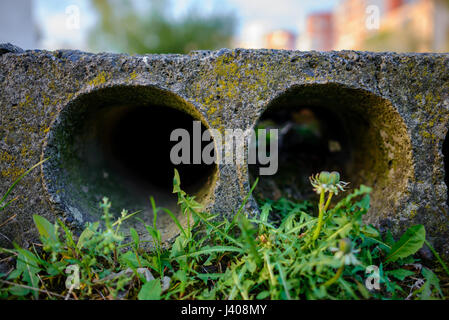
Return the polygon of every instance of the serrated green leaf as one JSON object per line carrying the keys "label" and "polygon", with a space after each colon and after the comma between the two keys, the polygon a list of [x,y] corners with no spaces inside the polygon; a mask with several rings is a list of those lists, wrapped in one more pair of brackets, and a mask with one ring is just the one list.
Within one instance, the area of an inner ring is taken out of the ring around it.
{"label": "serrated green leaf", "polygon": [[138,246],[140,242],[139,236],[137,232],[134,228],[130,228],[130,230],[129,228],[130,234],[136,246]]}
{"label": "serrated green leaf", "polygon": [[379,238],[379,233],[377,229],[370,225],[363,225],[361,229],[362,233],[367,236],[375,239]]}
{"label": "serrated green leaf", "polygon": [[269,213],[272,211],[272,207],[271,204],[267,203],[266,203],[262,206],[261,210],[261,214],[260,219],[262,222],[267,222],[268,220]]}
{"label": "serrated green leaf", "polygon": [[7,280],[13,280],[17,279],[22,273],[22,270],[14,269],[16,270],[14,270],[8,275]]}
{"label": "serrated green leaf", "polygon": [[403,269],[402,268],[400,269],[393,270],[386,272],[388,276],[389,275],[390,275],[401,281],[403,281],[405,278],[415,274],[415,273],[409,270]]}
{"label": "serrated green leaf", "polygon": [[213,279],[211,280],[216,280],[223,276],[223,274],[221,273],[207,273],[203,274],[198,274],[195,276],[205,282],[206,284],[208,280]]}
{"label": "serrated green leaf", "polygon": [[268,291],[263,291],[259,293],[256,297],[257,300],[263,300],[269,297],[270,296],[270,292]]}
{"label": "serrated green leaf", "polygon": [[160,300],[162,291],[160,282],[158,279],[154,279],[145,283],[142,287],[138,295],[138,299],[141,300]]}
{"label": "serrated green leaf", "polygon": [[416,225],[409,228],[402,236],[399,241],[394,244],[389,253],[386,259],[386,262],[393,262],[401,258],[404,258],[414,254],[423,246],[425,239],[425,229],[423,225]]}
{"label": "serrated green leaf", "polygon": [[38,215],[33,215],[33,219],[41,237],[51,240],[53,242],[58,242],[59,240],[56,235],[54,225],[50,223],[47,219]]}
{"label": "serrated green leaf", "polygon": [[30,289],[15,285],[12,285],[9,289],[9,293],[14,296],[25,296],[29,294],[31,290]]}
{"label": "serrated green leaf", "polygon": [[250,259],[249,258],[246,262],[247,268],[248,269],[250,273],[254,273],[256,271],[257,267],[257,265],[254,260]]}
{"label": "serrated green leaf", "polygon": [[92,225],[93,226],[88,227],[84,230],[83,231],[79,237],[77,244],[77,248],[79,249],[83,248],[86,243],[95,233],[94,229],[96,231],[99,225],[99,222],[97,222]]}
{"label": "serrated green leaf", "polygon": [[437,276],[429,269],[424,267],[423,269],[422,267],[422,274],[426,280],[426,281],[422,287],[422,291],[420,297],[421,299],[425,300],[434,298],[433,296],[432,298],[432,293],[435,289],[436,290],[438,294],[442,296],[442,292],[440,286],[440,282]]}
{"label": "serrated green leaf", "polygon": [[31,252],[25,249],[19,248],[17,250],[19,254],[18,253],[17,260],[16,269],[25,272],[29,270],[33,273],[36,273],[40,271],[39,264],[39,259]]}
{"label": "serrated green leaf", "polygon": [[[19,253],[17,258],[17,262],[16,269],[22,271],[22,280],[32,287],[37,289],[38,285],[39,279],[37,275],[41,270],[38,266],[39,260],[33,253],[27,250],[20,248],[16,249]],[[33,290],[33,294],[36,299],[38,296],[38,292]]]}
{"label": "serrated green leaf", "polygon": [[138,260],[136,255],[135,252],[131,251],[127,251],[126,253],[122,254],[119,258],[120,262],[125,265],[134,269],[142,266],[143,265],[139,265],[139,260]]}
{"label": "serrated green leaf", "polygon": [[386,230],[388,231],[386,232],[384,240],[385,244],[386,244],[391,247],[394,245],[395,241],[392,234],[390,230]]}
{"label": "serrated green leaf", "polygon": [[47,266],[46,271],[49,276],[55,276],[59,274],[63,274],[65,267],[66,269],[67,263],[60,261],[58,261]]}
{"label": "serrated green leaf", "polygon": [[365,195],[358,203],[357,201],[357,205],[361,208],[366,209],[364,210],[368,210],[370,206],[370,197],[368,193],[367,195]]}

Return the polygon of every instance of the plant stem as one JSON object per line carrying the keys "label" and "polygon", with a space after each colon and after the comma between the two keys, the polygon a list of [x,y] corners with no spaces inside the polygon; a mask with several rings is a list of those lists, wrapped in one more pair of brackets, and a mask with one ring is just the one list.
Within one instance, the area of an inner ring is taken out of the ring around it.
{"label": "plant stem", "polygon": [[330,204],[333,194],[333,192],[330,192],[324,208],[324,212],[326,212]]}
{"label": "plant stem", "polygon": [[339,268],[334,276],[326,282],[325,281],[324,286],[329,286],[336,282],[340,277],[344,270],[345,265],[343,263],[340,268]]}
{"label": "plant stem", "polygon": [[319,210],[318,223],[312,238],[313,241],[317,239],[320,233],[322,225],[324,213],[324,202],[325,194],[323,190],[320,195],[319,208]]}

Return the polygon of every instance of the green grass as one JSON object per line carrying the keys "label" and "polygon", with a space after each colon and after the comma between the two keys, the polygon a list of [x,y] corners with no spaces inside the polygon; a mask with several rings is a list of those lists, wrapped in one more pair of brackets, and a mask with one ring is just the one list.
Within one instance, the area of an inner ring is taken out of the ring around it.
{"label": "green grass", "polygon": [[6,209],[11,203],[17,200],[17,197],[7,201],[8,197],[13,190],[20,181],[34,169],[36,168],[48,160],[48,158],[41,161],[34,165],[29,169],[22,174],[13,182],[4,195],[0,199],[0,213]]}
{"label": "green grass", "polygon": [[[362,223],[362,218],[369,208],[371,189],[363,185],[337,203],[331,203],[331,192],[336,188],[323,188],[318,178],[314,182],[315,191],[320,192],[319,217],[315,217],[310,202],[294,203],[283,198],[277,201],[266,200],[260,204],[260,217],[250,219],[244,210],[244,202],[230,221],[221,219],[216,215],[204,212],[202,206],[181,189],[179,174],[175,172],[173,192],[177,194],[180,209],[191,223],[183,228],[171,211],[156,206],[155,200],[151,198],[154,214],[154,223],[145,226],[152,239],[154,249],[150,252],[143,249],[143,244],[134,228],[129,231],[130,237],[125,237],[120,228],[123,221],[134,216],[124,211],[119,219],[112,221],[111,204],[106,197],[100,205],[103,211],[103,222],[89,224],[78,238],[59,220],[54,225],[41,217],[33,216],[43,244],[35,245],[28,250],[17,246],[12,250],[2,249],[15,260],[15,268],[6,274],[0,275],[0,299],[406,299],[441,299],[445,297],[435,270],[425,266],[414,254],[425,244],[425,231],[422,225],[413,226],[396,242],[390,233],[382,235],[373,227]],[[180,234],[169,248],[163,248],[160,232],[156,228],[157,216],[169,213],[180,230]],[[366,280],[379,279],[379,289],[368,290],[365,284]],[[327,187],[339,181],[327,181]],[[329,201],[323,202],[327,192]],[[440,259],[443,269],[448,269]]]}

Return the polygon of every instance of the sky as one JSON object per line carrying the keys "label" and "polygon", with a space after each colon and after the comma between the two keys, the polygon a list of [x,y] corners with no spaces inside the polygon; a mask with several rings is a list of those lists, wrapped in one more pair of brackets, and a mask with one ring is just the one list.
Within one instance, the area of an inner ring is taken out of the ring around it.
{"label": "sky", "polygon": [[[239,23],[237,27],[236,42],[240,44],[243,40],[249,46],[254,48],[262,46],[260,42],[262,35],[273,30],[286,29],[298,34],[304,30],[305,17],[312,12],[331,10],[340,0],[204,0],[170,0],[172,4],[173,16],[181,16],[193,3],[203,14],[215,10],[234,12],[238,18]],[[40,45],[41,49],[75,48],[88,51],[87,42],[88,31],[96,21],[95,15],[89,0],[34,0],[35,21],[39,27],[41,38]],[[68,15],[75,13],[73,7],[79,8],[79,20],[67,20]],[[145,5],[145,0],[134,0],[141,5]]]}
{"label": "sky", "polygon": [[[35,22],[38,27],[41,38],[39,46],[42,49],[47,49],[51,50],[58,49],[74,49],[87,50],[87,37],[89,30],[95,22],[95,14],[90,4],[89,0],[34,0],[33,5]],[[78,26],[67,26],[67,15],[71,13],[70,7],[76,5],[79,9],[79,22]]]}

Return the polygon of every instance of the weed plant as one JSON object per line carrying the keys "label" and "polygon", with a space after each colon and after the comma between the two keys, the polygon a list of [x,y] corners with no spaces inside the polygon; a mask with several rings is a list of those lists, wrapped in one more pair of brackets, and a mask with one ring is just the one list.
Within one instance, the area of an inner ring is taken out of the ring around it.
{"label": "weed plant", "polygon": [[[106,197],[100,204],[103,213],[102,222],[88,223],[78,238],[59,218],[54,224],[37,215],[33,217],[42,242],[27,249],[15,245],[15,249],[1,249],[15,264],[14,268],[0,276],[0,299],[267,299],[441,299],[445,297],[437,274],[449,273],[447,267],[425,238],[425,228],[421,225],[412,226],[396,241],[390,232],[382,235],[374,227],[363,223],[362,218],[369,208],[371,188],[362,185],[333,206],[332,195],[345,190],[346,183],[341,181],[338,173],[322,172],[310,180],[319,198],[318,217],[313,216],[310,202],[294,203],[283,198],[277,201],[265,200],[260,207],[260,216],[251,218],[244,210],[246,201],[256,186],[256,182],[240,208],[227,220],[220,219],[219,215],[204,212],[202,205],[181,189],[179,173],[175,171],[173,192],[177,194],[179,207],[189,224],[182,226],[172,211],[156,206],[155,200],[151,197],[154,219],[150,225],[140,220],[151,238],[152,250],[148,251],[136,230],[132,228],[125,234],[121,229],[123,222],[137,214],[124,211],[114,222],[110,211],[111,203]],[[157,217],[162,214],[169,214],[179,229],[179,236],[169,245],[164,245],[156,225]],[[415,254],[426,242],[440,263],[434,271],[424,265]]]}

